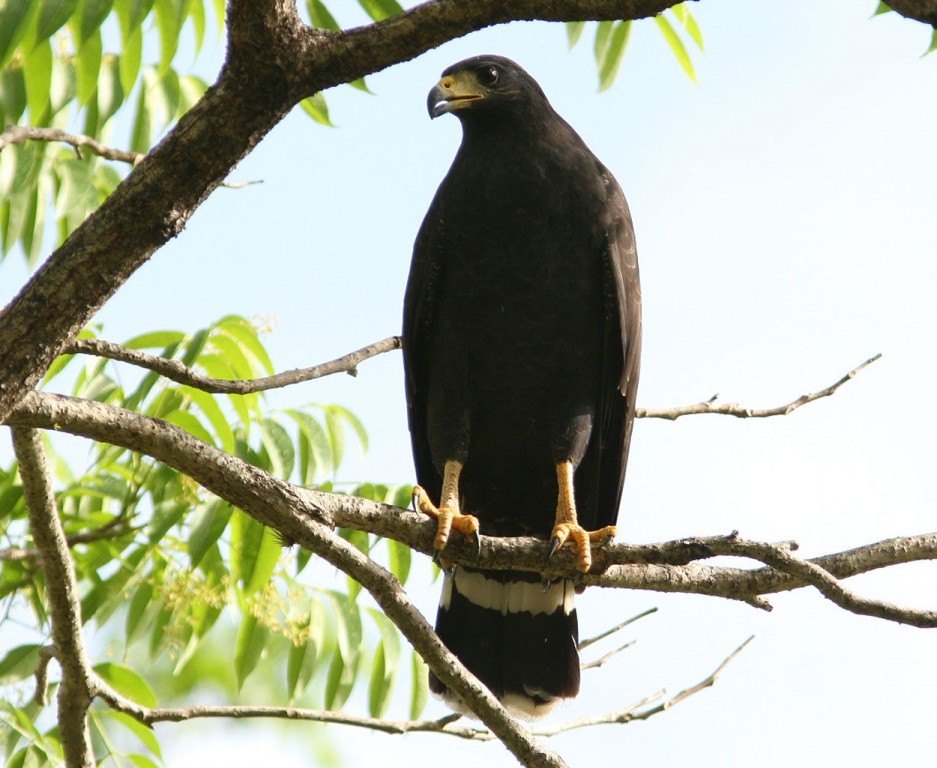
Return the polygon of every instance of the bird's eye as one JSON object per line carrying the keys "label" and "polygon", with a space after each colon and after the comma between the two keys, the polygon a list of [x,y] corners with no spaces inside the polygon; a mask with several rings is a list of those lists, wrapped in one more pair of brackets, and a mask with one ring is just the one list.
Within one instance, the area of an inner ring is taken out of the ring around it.
{"label": "bird's eye", "polygon": [[478,79],[480,83],[486,86],[494,85],[499,80],[499,70],[493,66],[489,66],[480,70],[478,74]]}

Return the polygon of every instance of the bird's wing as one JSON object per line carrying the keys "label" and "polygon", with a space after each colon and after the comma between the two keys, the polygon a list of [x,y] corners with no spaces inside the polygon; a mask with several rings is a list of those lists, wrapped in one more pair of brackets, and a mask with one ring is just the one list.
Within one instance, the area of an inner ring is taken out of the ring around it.
{"label": "bird's wing", "polygon": [[404,301],[403,330],[403,354],[407,405],[415,467],[418,482],[434,498],[438,499],[443,479],[432,462],[427,430],[427,367],[429,363],[427,352],[430,334],[434,324],[437,293],[443,266],[438,246],[443,225],[442,206],[438,192],[424,219],[416,239]]}
{"label": "bird's wing", "polygon": [[624,481],[636,404],[636,394],[639,376],[642,332],[641,325],[641,297],[635,236],[630,211],[621,189],[608,171],[602,168],[607,180],[606,222],[607,262],[606,279],[612,282],[606,287],[615,311],[607,312],[605,332],[605,363],[603,367],[602,400],[600,405],[602,440],[598,517],[598,525],[609,525],[615,522]]}

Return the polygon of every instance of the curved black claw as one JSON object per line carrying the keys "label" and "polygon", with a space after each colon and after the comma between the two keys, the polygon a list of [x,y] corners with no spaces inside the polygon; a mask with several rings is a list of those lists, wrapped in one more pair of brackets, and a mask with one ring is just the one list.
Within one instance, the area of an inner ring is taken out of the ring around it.
{"label": "curved black claw", "polygon": [[480,533],[476,530],[474,533],[474,537],[476,546],[476,550],[475,554],[477,559],[475,560],[480,559],[482,547]]}
{"label": "curved black claw", "polygon": [[560,548],[562,544],[561,540],[557,537],[553,537],[551,540],[551,544],[549,552],[547,558],[548,560],[552,558]]}

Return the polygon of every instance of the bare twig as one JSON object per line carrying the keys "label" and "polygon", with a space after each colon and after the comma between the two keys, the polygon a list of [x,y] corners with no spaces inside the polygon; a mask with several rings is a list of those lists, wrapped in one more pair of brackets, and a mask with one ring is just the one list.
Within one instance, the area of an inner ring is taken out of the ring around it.
{"label": "bare twig", "polygon": [[[443,734],[469,740],[490,741],[496,738],[489,730],[456,725],[461,716],[453,714],[434,720],[399,721],[356,716],[338,712],[287,707],[249,706],[197,706],[181,708],[147,708],[129,700],[103,685],[98,693],[111,707],[130,715],[146,725],[152,725],[159,722],[177,722],[200,718],[273,718],[310,721],[359,727],[390,734],[401,734],[418,732]],[[571,720],[553,727],[537,729],[532,734],[541,737],[550,737],[572,730],[599,725],[622,724],[647,719],[669,709],[697,693],[713,685],[727,666],[753,638],[750,637],[735,650],[705,679],[651,708],[646,708],[665,697],[663,690],[616,711],[598,716]]]}
{"label": "bare twig", "polygon": [[228,380],[209,377],[198,373],[178,360],[155,356],[99,339],[78,339],[69,344],[64,352],[72,354],[80,353],[95,355],[127,363],[153,371],[173,381],[213,394],[248,394],[296,384],[340,372],[356,375],[358,365],[365,360],[401,347],[401,339],[395,336],[387,338],[331,361],[311,367],[286,371],[267,377],[250,380]]}
{"label": "bare twig", "polygon": [[804,395],[784,405],[765,409],[753,409],[730,403],[718,403],[716,395],[706,401],[691,405],[665,409],[637,409],[636,418],[652,418],[674,420],[682,416],[700,414],[716,414],[733,416],[739,418],[763,418],[787,415],[806,404],[832,395],[842,386],[853,378],[865,368],[881,358],[881,352],[870,358],[846,374],[836,382],[822,390]]}
{"label": "bare twig", "polygon": [[48,702],[48,666],[55,654],[55,650],[53,646],[46,645],[41,648],[39,654],[39,659],[34,674],[36,685],[33,701],[40,706],[46,706]]}
{"label": "bare twig", "polygon": [[[83,149],[87,149],[93,154],[106,159],[126,163],[134,166],[142,162],[146,155],[141,153],[109,147],[89,136],[81,134],[72,134],[56,128],[10,125],[0,134],[0,153],[7,146],[14,144],[23,144],[28,141],[59,142],[71,145],[79,159],[84,159]],[[255,184],[262,183],[262,179],[242,182],[222,182],[219,186],[235,189],[240,189]]]}
{"label": "bare twig", "polygon": [[600,716],[581,718],[564,723],[549,729],[538,729],[533,732],[537,735],[547,737],[579,728],[610,724],[623,724],[639,720],[646,720],[655,715],[668,710],[695,694],[713,685],[727,666],[745,647],[754,637],[750,637],[737,648],[708,676],[698,683],[681,691],[672,697],[651,708],[643,709],[647,705],[664,697],[662,692],[617,711]]}
{"label": "bare twig", "polygon": [[634,645],[636,641],[629,641],[598,658],[592,661],[581,665],[581,671],[600,668],[613,659],[613,658]]}
{"label": "bare twig", "polygon": [[10,144],[22,144],[28,141],[59,142],[68,144],[75,148],[79,158],[83,158],[82,150],[87,149],[96,155],[106,159],[122,162],[135,166],[145,158],[145,154],[108,147],[91,137],[84,135],[71,134],[56,128],[10,125],[0,135],[0,151]]}
{"label": "bare twig", "polygon": [[89,768],[95,764],[87,715],[93,696],[91,665],[87,657],[81,630],[81,609],[78,588],[64,533],[55,507],[51,476],[39,433],[35,430],[13,427],[13,442],[27,505],[30,526],[39,554],[39,563],[44,575],[56,657],[61,669],[61,681],[57,693],[58,721],[62,745],[67,765],[73,768]]}
{"label": "bare twig", "polygon": [[652,607],[594,636],[578,642],[578,649],[580,652],[591,645],[604,639],[616,633],[622,629],[649,615],[653,614],[659,609]]}
{"label": "bare twig", "polygon": [[[129,523],[125,518],[118,517],[99,528],[66,536],[66,544],[70,548],[80,544],[118,537],[131,530]],[[0,561],[21,561],[33,559],[39,556],[39,550],[34,547],[13,547],[0,550]]]}

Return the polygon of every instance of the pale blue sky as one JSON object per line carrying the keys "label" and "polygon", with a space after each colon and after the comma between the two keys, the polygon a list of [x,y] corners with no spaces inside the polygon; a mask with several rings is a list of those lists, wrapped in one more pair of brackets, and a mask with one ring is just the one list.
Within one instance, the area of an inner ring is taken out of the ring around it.
{"label": "pale blue sky", "polygon": [[[672,407],[714,395],[756,407],[776,405],[825,386],[875,352],[885,357],[834,397],[784,418],[751,423],[712,416],[637,424],[619,527],[623,540],[645,542],[739,530],[746,538],[797,539],[808,556],[935,528],[937,410],[930,385],[935,380],[937,224],[932,195],[937,172],[937,55],[919,59],[930,39],[928,28],[893,16],[870,19],[875,0],[830,0],[822,3],[722,0],[692,6],[706,39],[706,55],[694,54],[700,86],[684,77],[651,22],[637,28],[616,86],[598,95],[589,39],[568,54],[561,25],[517,24],[477,33],[370,78],[373,97],[345,87],[328,93],[336,129],[319,128],[297,111],[276,128],[231,177],[265,182],[239,191],[221,189],[198,211],[184,233],[136,274],[99,316],[114,341],[161,326],[193,330],[226,313],[277,316],[277,329],[267,340],[278,369],[314,364],[399,331],[401,302],[413,236],[460,140],[457,119],[428,120],[424,97],[445,65],[484,51],[514,57],[537,78],[554,104],[619,178],[635,217],[644,289],[646,334],[639,405]],[[569,733],[552,742],[571,765],[736,766],[917,764],[932,759],[931,731],[937,714],[937,634],[847,614],[808,590],[773,598],[772,614],[714,599],[592,590],[579,602],[584,636],[653,605],[660,611],[627,634],[639,643],[601,671],[586,673],[583,696],[550,720],[615,709],[664,687],[673,693],[700,680],[748,635],[757,637],[714,687],[646,723]],[[278,393],[275,405],[338,401],[362,417],[372,437],[369,455],[351,458],[340,480],[412,481],[399,355],[364,363],[357,379],[341,376]],[[206,743],[214,762],[274,761],[285,768],[311,763],[300,725],[286,727],[274,758],[267,731],[239,723],[160,727],[170,767],[204,766]],[[423,735],[393,737],[334,729],[329,732],[349,764],[415,765],[516,764],[501,748]],[[849,582],[864,594],[935,609],[935,565],[918,565]],[[435,587],[416,590],[421,609],[434,613]]]}

